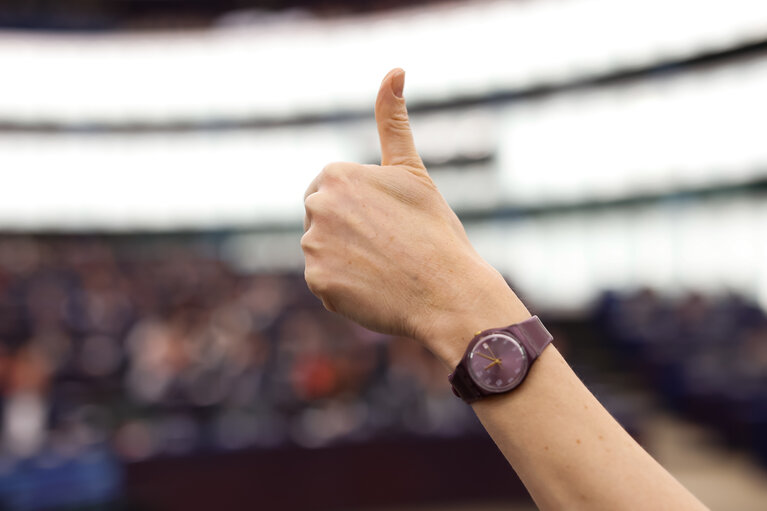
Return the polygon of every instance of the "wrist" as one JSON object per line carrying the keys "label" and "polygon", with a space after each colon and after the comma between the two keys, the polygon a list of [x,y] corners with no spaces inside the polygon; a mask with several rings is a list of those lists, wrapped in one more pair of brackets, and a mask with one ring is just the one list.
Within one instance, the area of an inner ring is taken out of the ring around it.
{"label": "wrist", "polygon": [[521,322],[531,317],[530,313],[502,277],[493,269],[490,278],[473,281],[472,289],[461,294],[463,302],[455,304],[453,311],[439,311],[429,322],[430,327],[421,340],[426,347],[447,367],[449,371],[453,371],[462,358],[470,341],[478,332],[492,328],[502,327]]}

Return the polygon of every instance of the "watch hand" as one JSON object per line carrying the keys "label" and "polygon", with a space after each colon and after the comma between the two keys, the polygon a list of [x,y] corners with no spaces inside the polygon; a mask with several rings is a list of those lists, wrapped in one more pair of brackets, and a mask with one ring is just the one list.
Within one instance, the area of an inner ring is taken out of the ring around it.
{"label": "watch hand", "polygon": [[487,345],[487,349],[494,358],[494,359],[498,360],[498,357],[493,353],[492,349],[488,346]]}
{"label": "watch hand", "polygon": [[492,357],[492,358],[478,351],[475,353],[489,360],[494,361],[498,360],[497,357]]}
{"label": "watch hand", "polygon": [[500,365],[501,364],[501,360],[499,359],[495,359],[492,363],[485,367],[484,370],[486,370],[495,365],[498,364]]}

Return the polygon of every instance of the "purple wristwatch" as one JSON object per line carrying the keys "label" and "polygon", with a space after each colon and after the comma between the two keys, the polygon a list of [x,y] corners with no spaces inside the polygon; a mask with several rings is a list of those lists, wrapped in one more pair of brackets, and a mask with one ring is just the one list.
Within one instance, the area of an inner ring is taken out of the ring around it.
{"label": "purple wristwatch", "polygon": [[522,383],[531,365],[553,338],[537,316],[533,316],[527,320],[507,327],[490,329],[478,333],[468,345],[465,355],[449,378],[454,393],[466,402],[471,403],[483,397],[510,391]]}

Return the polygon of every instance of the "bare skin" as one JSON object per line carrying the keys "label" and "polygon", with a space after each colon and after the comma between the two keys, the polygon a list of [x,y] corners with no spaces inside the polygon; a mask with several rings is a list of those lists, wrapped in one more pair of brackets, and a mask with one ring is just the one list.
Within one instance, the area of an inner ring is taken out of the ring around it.
{"label": "bare skin", "polygon": [[[404,71],[395,68],[383,79],[375,107],[383,164],[332,163],[324,168],[307,190],[305,198],[305,233],[301,241],[305,256],[307,285],[326,307],[374,330],[410,337],[422,343],[452,371],[476,331],[523,321],[531,315],[498,272],[480,257],[470,243],[461,224],[432,181],[416,150],[403,97]],[[510,393],[476,402],[472,408],[542,510],[570,509],[702,510],[706,508],[651,457],[619,425],[584,386],[553,346],[547,347],[536,362],[522,385]]]}

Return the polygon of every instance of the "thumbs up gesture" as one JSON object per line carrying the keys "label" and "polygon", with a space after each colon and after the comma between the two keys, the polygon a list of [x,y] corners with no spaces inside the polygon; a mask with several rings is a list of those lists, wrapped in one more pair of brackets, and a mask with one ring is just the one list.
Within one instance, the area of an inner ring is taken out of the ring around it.
{"label": "thumbs up gesture", "polygon": [[332,163],[326,166],[310,185],[305,195],[305,232],[301,241],[306,263],[305,277],[310,290],[321,299],[325,307],[376,331],[413,338],[423,343],[451,369],[458,363],[468,342],[476,331],[523,320],[529,315],[499,273],[481,258],[471,245],[459,220],[435,186],[416,149],[403,96],[405,71],[394,69],[383,79],[376,101],[375,113],[381,148],[381,166],[351,163]]}

